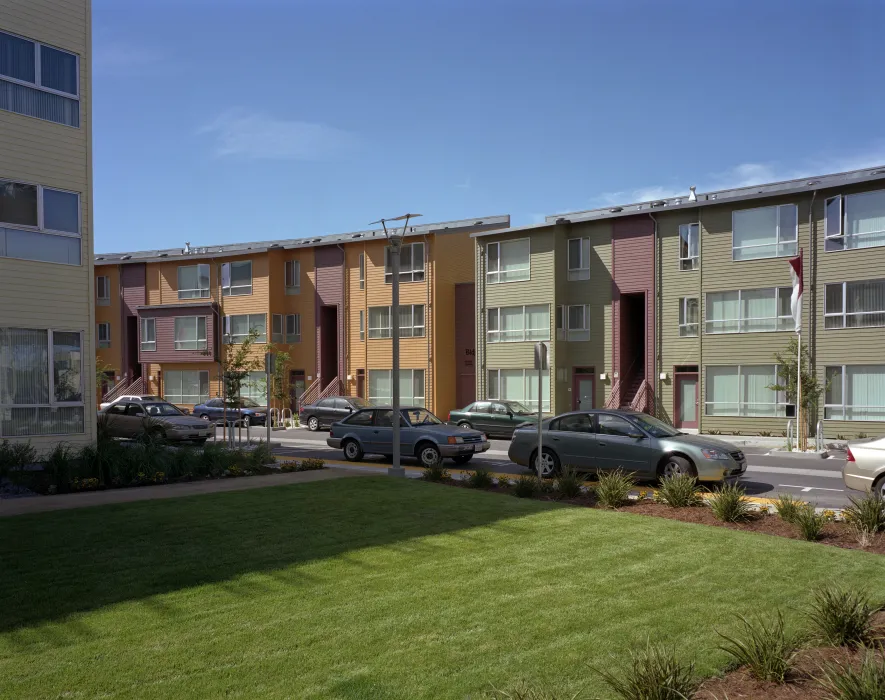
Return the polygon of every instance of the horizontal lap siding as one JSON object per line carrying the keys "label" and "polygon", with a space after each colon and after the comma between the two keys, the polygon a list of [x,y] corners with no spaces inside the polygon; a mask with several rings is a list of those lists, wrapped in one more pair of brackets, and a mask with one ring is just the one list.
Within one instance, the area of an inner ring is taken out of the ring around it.
{"label": "horizontal lap siding", "polygon": [[[348,394],[357,395],[357,370],[361,369],[365,371],[367,367],[367,352],[368,348],[367,327],[368,321],[366,299],[368,283],[368,278],[362,290],[359,284],[359,256],[366,252],[366,243],[353,243],[345,246],[346,257],[345,261],[347,280],[347,332],[348,336],[347,359],[347,373],[353,378],[347,383]],[[359,313],[362,309],[364,313],[364,339],[360,341],[359,324]],[[370,263],[366,255],[366,267]]]}
{"label": "horizontal lap siding", "polygon": [[[216,339],[217,335],[214,312],[204,304],[191,310],[187,309],[152,309],[142,310],[139,314],[140,318],[154,318],[156,331],[156,351],[139,351],[139,362],[144,363],[160,363],[173,362],[182,363],[207,362],[215,359]],[[175,337],[175,319],[181,317],[202,317],[206,319],[207,342],[207,350],[176,350],[174,345]],[[139,326],[139,340],[141,340],[141,330]]]}
{"label": "horizontal lap siding", "polygon": [[[276,250],[263,254],[268,260],[268,278],[269,314],[301,314],[301,342],[297,343],[278,342],[273,344],[276,351],[289,353],[290,358],[286,368],[294,370],[304,370],[305,376],[316,376],[316,338],[314,268],[313,248],[290,250]],[[300,293],[291,295],[285,294],[285,262],[292,260],[300,261]],[[272,316],[268,317],[268,340],[272,343]],[[283,331],[285,334],[285,318],[283,318]]]}
{"label": "horizontal lap siding", "polygon": [[[147,365],[147,375],[145,379],[145,392],[156,394],[165,398],[166,388],[164,374],[170,371],[207,371],[209,375],[209,398],[220,397],[222,393],[222,383],[220,377],[218,364],[206,361],[201,363],[177,363],[173,362],[153,363]],[[175,404],[181,407],[193,410],[194,404]],[[148,378],[153,376],[153,380]]]}
{"label": "horizontal lap siding", "polygon": [[[110,302],[109,306],[95,306],[95,312],[96,316],[94,333],[98,362],[112,368],[116,375],[121,375],[123,343],[121,290],[120,281],[120,268],[116,265],[95,266],[95,277],[105,276],[109,279]],[[110,323],[110,348],[97,348],[97,325],[104,322]]]}
{"label": "horizontal lap siding", "polygon": [[[338,344],[336,349],[337,359],[337,375],[343,381],[346,377],[345,358],[346,326],[344,316],[346,312],[344,302],[344,255],[342,250],[336,246],[323,246],[314,248],[316,276],[315,330],[317,339],[316,348],[316,360],[317,372],[321,371],[322,338],[320,334],[321,321],[320,306],[336,306],[338,310],[337,326]],[[323,377],[323,383],[330,381],[335,377]]]}

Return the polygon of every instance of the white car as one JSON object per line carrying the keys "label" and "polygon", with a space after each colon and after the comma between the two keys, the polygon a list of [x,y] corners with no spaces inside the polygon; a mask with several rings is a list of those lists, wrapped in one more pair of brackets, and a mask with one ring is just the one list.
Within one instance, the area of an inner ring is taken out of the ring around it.
{"label": "white car", "polygon": [[876,493],[885,498],[885,437],[862,442],[849,442],[847,452],[847,459],[843,469],[843,479],[846,486],[852,489]]}
{"label": "white car", "polygon": [[137,403],[144,402],[164,402],[165,400],[161,397],[153,395],[122,395],[109,402],[102,402],[100,405],[100,410],[104,410],[109,406],[122,401],[127,402],[133,402]]}

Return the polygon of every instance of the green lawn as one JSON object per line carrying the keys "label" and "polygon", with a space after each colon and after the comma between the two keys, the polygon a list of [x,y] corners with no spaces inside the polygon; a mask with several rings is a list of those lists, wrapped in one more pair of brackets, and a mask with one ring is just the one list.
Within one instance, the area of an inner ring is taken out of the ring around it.
{"label": "green lawn", "polygon": [[611,665],[611,656],[646,638],[672,640],[708,674],[724,665],[712,627],[732,628],[732,614],[784,608],[793,622],[813,585],[834,580],[865,586],[885,598],[885,558],[823,546],[639,516],[563,506],[412,481],[372,477],[0,519],[0,698],[403,698],[475,698],[491,682],[502,687],[523,678],[568,691],[586,683],[592,694],[606,695],[584,664]]}

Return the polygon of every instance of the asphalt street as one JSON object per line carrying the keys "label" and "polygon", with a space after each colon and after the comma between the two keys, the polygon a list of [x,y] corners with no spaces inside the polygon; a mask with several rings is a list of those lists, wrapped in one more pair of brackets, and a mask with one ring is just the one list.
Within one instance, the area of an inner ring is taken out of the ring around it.
{"label": "asphalt street", "polygon": [[[740,446],[747,456],[748,468],[742,483],[750,496],[776,497],[780,493],[790,493],[821,507],[841,507],[848,504],[848,496],[859,493],[845,488],[840,472],[845,460],[844,453],[833,453],[829,458],[811,457],[781,456],[771,453],[771,448]],[[273,431],[271,439],[278,454],[299,458],[310,457],[344,461],[342,451],[326,446],[327,431],[312,433],[305,429],[292,429],[283,431]],[[523,468],[510,462],[507,457],[509,440],[492,440],[490,450],[473,458],[468,467],[480,466],[492,471],[517,475],[526,472]],[[366,456],[362,461],[384,469],[390,462],[381,457]],[[252,438],[264,438],[264,429],[252,429]],[[417,466],[417,460],[404,458],[403,464]]]}

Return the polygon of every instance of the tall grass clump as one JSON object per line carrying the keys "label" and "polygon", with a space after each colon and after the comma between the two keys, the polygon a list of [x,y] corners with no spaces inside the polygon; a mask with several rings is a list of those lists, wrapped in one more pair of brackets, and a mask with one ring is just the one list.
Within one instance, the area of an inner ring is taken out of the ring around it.
{"label": "tall grass clump", "polygon": [[871,640],[873,615],[879,608],[874,605],[865,591],[856,591],[825,585],[814,592],[810,609],[807,615],[814,637],[823,643],[832,646],[857,646],[865,644]]}
{"label": "tall grass clump", "polygon": [[490,488],[493,484],[493,478],[486,469],[478,468],[471,472],[470,472],[466,480],[467,484],[472,488],[483,489]]}
{"label": "tall grass clump", "polygon": [[571,465],[564,465],[556,479],[555,486],[556,491],[564,498],[576,498],[580,496],[582,492],[583,482],[583,476]]}
{"label": "tall grass clump", "polygon": [[16,476],[21,468],[35,462],[37,458],[37,453],[35,448],[28,442],[19,442],[13,443],[4,438],[0,444],[0,479],[5,478],[11,475]]}
{"label": "tall grass clump", "polygon": [[831,700],[882,700],[885,696],[885,660],[879,658],[874,650],[866,649],[859,667],[846,663],[839,662],[828,664],[822,667],[822,677],[818,679]]}
{"label": "tall grass clump", "polygon": [[768,622],[760,616],[758,620],[751,622],[743,616],[737,615],[744,628],[739,635],[730,636],[717,632],[724,641],[718,647],[733,657],[738,664],[746,666],[752,675],[761,680],[783,683],[797,649],[796,638],[786,633],[783,616],[779,610],[776,616]]}
{"label": "tall grass clump", "polygon": [[423,468],[423,479],[432,482],[438,482],[447,481],[450,477],[450,473],[443,465],[441,461],[436,464]]}
{"label": "tall grass clump", "polygon": [[673,508],[695,507],[703,504],[703,498],[698,488],[697,478],[686,474],[667,476],[661,480],[656,496],[657,501]]}
{"label": "tall grass clump", "polygon": [[787,523],[795,523],[800,510],[807,504],[790,494],[780,494],[775,502],[775,507],[780,518]]}
{"label": "tall grass clump", "polygon": [[813,505],[806,503],[804,507],[800,508],[793,522],[799,529],[799,533],[802,538],[807,541],[817,541],[820,537],[827,520],[823,514],[817,513]]}
{"label": "tall grass clump", "polygon": [[530,498],[540,491],[540,484],[538,478],[533,474],[522,474],[516,479],[514,487],[514,494],[520,498]]}
{"label": "tall grass clump", "polygon": [[721,521],[732,523],[739,522],[749,519],[751,515],[751,506],[749,501],[745,496],[744,488],[736,484],[724,484],[709,498],[709,503],[714,516]]}
{"label": "tall grass clump", "polygon": [[885,531],[885,499],[877,492],[862,497],[848,496],[851,504],[842,511],[846,521],[855,527],[873,534]]}
{"label": "tall grass clump", "polygon": [[607,508],[618,508],[627,503],[630,491],[634,489],[636,483],[634,478],[620,469],[609,472],[597,471],[598,482],[595,489],[597,500],[600,505]]}
{"label": "tall grass clump", "polygon": [[699,684],[695,676],[693,664],[680,661],[671,647],[649,643],[643,649],[631,651],[627,668],[620,671],[595,669],[614,694],[623,700],[686,700],[692,697]]}
{"label": "tall grass clump", "polygon": [[67,492],[70,486],[70,482],[74,475],[74,471],[77,463],[77,452],[70,444],[59,442],[43,458],[44,468],[59,492]]}

